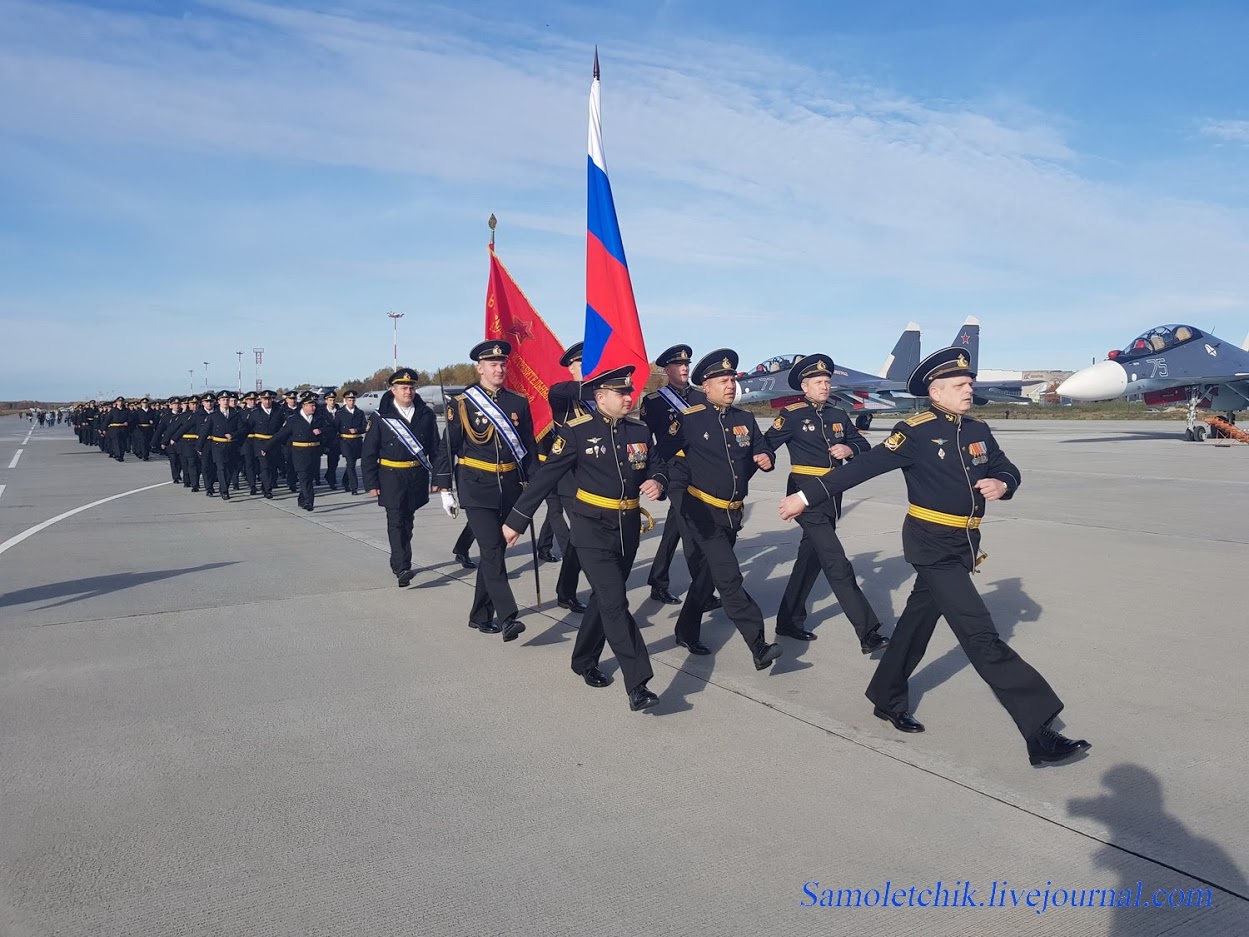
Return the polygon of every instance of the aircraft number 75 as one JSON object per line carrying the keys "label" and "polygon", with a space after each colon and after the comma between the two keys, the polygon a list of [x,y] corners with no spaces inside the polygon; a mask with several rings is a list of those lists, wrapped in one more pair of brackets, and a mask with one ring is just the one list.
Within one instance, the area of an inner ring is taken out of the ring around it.
{"label": "aircraft number 75", "polygon": [[1145,359],[1145,362],[1150,364],[1154,367],[1150,378],[1168,377],[1168,369],[1165,357],[1159,357]]}

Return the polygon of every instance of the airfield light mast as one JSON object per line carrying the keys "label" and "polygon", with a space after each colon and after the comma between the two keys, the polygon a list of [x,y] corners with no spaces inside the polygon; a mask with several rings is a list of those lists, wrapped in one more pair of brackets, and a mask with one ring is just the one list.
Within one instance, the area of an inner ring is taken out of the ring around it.
{"label": "airfield light mast", "polygon": [[397,334],[398,320],[404,316],[404,313],[398,313],[391,311],[386,314],[392,320],[394,329],[393,344],[393,366],[392,370],[398,370],[397,343]]}
{"label": "airfield light mast", "polygon": [[264,349],[256,346],[253,350],[255,358],[255,389],[258,394],[262,389],[262,364]]}

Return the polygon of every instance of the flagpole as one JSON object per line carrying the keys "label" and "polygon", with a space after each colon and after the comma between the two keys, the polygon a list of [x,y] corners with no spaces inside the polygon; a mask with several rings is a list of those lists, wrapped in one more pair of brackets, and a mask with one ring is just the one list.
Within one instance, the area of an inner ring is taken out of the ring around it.
{"label": "flagpole", "polygon": [[[535,584],[536,608],[540,608],[542,604],[538,553],[534,525],[530,524],[529,529],[531,545],[531,554],[533,565]],[[495,233],[498,221],[496,217],[492,212],[487,222],[491,232],[489,249],[493,255],[495,247]]]}

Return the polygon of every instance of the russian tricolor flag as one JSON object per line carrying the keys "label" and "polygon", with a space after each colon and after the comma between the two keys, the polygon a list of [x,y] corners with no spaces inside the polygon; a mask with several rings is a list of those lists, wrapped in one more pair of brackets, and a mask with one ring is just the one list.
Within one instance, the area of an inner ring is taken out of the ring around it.
{"label": "russian tricolor flag", "polygon": [[649,377],[649,365],[618,223],[603,151],[600,112],[600,77],[597,49],[589,100],[588,175],[588,216],[586,282],[586,319],[583,355],[583,373],[586,380],[598,373],[629,364],[636,366],[634,377],[635,400],[639,400]]}

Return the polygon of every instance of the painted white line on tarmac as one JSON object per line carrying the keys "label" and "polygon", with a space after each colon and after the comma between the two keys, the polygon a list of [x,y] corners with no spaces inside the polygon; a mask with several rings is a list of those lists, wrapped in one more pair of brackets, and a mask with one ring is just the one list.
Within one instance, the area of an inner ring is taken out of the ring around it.
{"label": "painted white line on tarmac", "polygon": [[172,480],[135,489],[94,501],[51,518],[31,527],[0,544],[0,554],[19,544],[35,534],[67,518],[100,505],[137,493],[172,484]]}
{"label": "painted white line on tarmac", "polygon": [[12,469],[16,467],[21,456],[25,449],[19,448],[13,457],[8,466],[9,469]]}

